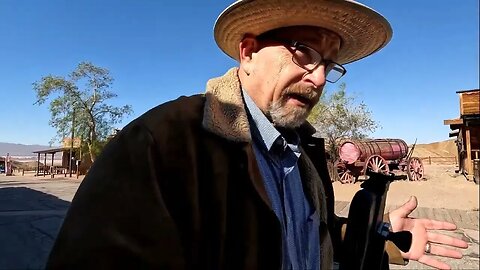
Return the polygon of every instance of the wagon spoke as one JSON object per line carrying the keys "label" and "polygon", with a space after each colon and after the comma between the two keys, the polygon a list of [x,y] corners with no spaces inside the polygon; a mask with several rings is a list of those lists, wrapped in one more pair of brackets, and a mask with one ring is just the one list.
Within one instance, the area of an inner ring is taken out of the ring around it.
{"label": "wagon spoke", "polygon": [[371,155],[367,160],[365,164],[364,173],[366,174],[368,170],[370,170],[374,172],[380,172],[386,174],[389,172],[389,168],[387,163],[385,159],[382,157],[378,155]]}
{"label": "wagon spoke", "polygon": [[341,162],[337,162],[335,165],[338,176],[341,183],[353,183],[355,178],[355,177],[351,170],[347,168],[345,164]]}
{"label": "wagon spoke", "polygon": [[380,161],[382,160],[378,160],[378,167],[380,170],[386,166],[386,164],[384,164]]}
{"label": "wagon spoke", "polygon": [[378,169],[382,169],[380,168],[384,167],[384,165],[381,161],[381,160],[377,158],[377,165]]}
{"label": "wagon spoke", "polygon": [[411,178],[411,180],[416,181],[418,180],[418,176],[415,171],[414,167],[412,165],[412,169],[411,167],[409,171],[411,175],[412,180]]}

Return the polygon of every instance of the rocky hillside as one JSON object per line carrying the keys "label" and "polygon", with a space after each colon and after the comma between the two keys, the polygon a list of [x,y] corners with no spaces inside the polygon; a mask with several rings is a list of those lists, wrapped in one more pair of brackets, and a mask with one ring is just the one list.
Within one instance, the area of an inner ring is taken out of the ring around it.
{"label": "rocky hillside", "polygon": [[423,159],[425,164],[427,162],[434,164],[456,164],[458,156],[457,147],[454,139],[444,141],[431,143],[429,144],[416,144],[414,151],[413,156],[419,157]]}
{"label": "rocky hillside", "polygon": [[427,144],[417,144],[414,150],[414,155],[420,157],[429,157],[427,156],[438,157],[457,156],[457,147],[454,139],[450,139],[452,140],[449,140]]}

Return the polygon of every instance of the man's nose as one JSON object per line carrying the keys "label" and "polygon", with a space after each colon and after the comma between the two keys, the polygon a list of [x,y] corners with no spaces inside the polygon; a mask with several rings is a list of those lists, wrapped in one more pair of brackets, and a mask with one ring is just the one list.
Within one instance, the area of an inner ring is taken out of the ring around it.
{"label": "man's nose", "polygon": [[309,71],[306,77],[318,88],[318,87],[322,87],[325,85],[326,81],[325,65],[321,64],[316,68],[312,71],[310,73]]}

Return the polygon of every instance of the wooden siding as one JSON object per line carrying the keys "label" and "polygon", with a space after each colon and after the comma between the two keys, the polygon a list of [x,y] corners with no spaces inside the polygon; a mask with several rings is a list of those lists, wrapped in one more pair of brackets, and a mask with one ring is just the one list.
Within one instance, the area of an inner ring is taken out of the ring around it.
{"label": "wooden siding", "polygon": [[460,113],[462,116],[465,115],[479,115],[480,113],[480,90],[476,91],[460,93],[459,92],[460,98]]}

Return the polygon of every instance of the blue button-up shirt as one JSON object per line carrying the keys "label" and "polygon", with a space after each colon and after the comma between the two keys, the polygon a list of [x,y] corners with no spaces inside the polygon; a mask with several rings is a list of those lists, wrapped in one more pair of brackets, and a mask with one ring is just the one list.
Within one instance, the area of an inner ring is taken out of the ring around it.
{"label": "blue button-up shirt", "polygon": [[259,168],[264,181],[267,194],[271,202],[272,207],[282,226],[283,260],[282,264],[284,269],[319,269],[320,261],[319,257],[320,249],[318,215],[305,197],[297,162],[301,154],[299,148],[300,139],[296,133],[289,134],[288,141],[272,124],[255,104],[245,91],[242,92],[248,113],[254,150]]}

